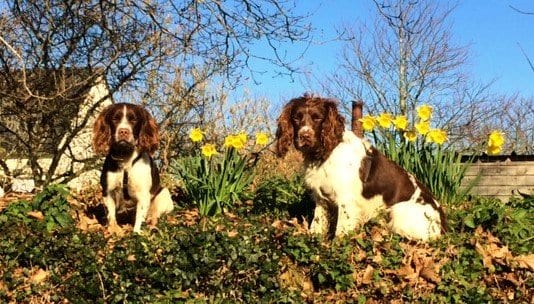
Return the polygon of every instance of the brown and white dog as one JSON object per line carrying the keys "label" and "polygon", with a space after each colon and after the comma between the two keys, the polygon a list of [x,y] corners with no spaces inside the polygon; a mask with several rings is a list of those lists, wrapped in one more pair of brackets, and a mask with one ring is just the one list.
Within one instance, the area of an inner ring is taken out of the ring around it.
{"label": "brown and white dog", "polygon": [[161,187],[158,169],[151,156],[158,149],[159,143],[158,127],[154,119],[142,106],[126,103],[117,103],[106,107],[100,114],[93,125],[93,148],[96,154],[106,155],[100,179],[103,193],[103,202],[107,209],[108,225],[113,228],[117,227],[116,212],[136,208],[136,213],[133,231],[139,234],[142,224],[146,219],[148,224],[155,224],[161,214],[172,211],[173,203],[169,190]]}
{"label": "brown and white dog", "polygon": [[336,100],[305,95],[291,100],[284,108],[278,120],[277,141],[276,149],[279,156],[284,156],[292,145],[303,154],[305,169],[305,185],[312,190],[316,205],[314,217],[310,227],[311,232],[325,234],[332,230],[331,223],[337,222],[334,232],[336,236],[345,234],[362,225],[375,216],[382,210],[387,210],[390,216],[390,225],[393,231],[410,239],[425,241],[439,237],[446,229],[446,220],[443,210],[427,188],[422,185],[415,177],[387,158],[366,140],[358,137],[351,131],[345,131],[344,118],[338,113]]}

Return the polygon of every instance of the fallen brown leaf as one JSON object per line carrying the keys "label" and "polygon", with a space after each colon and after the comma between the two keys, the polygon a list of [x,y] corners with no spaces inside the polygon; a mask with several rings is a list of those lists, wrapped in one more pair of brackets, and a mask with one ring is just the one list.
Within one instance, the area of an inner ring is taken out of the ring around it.
{"label": "fallen brown leaf", "polygon": [[371,237],[373,241],[374,242],[378,243],[383,242],[384,239],[383,234],[383,230],[376,226],[373,226],[371,232]]}
{"label": "fallen brown leaf", "polygon": [[294,232],[294,235],[303,234],[308,232],[307,226],[308,227],[307,223],[305,220],[303,223],[299,223],[297,218],[293,218],[290,220],[276,220],[270,225],[274,228],[278,230],[285,230],[291,227],[296,228]]}
{"label": "fallen brown leaf", "polygon": [[513,260],[514,262],[518,263],[518,267],[521,268],[529,269],[530,271],[534,271],[534,254],[531,254],[527,255],[522,255],[514,257]]}
{"label": "fallen brown leaf", "polygon": [[91,218],[85,215],[80,215],[79,218],[77,226],[79,229],[84,231],[95,230],[99,229],[102,227],[99,223],[97,219],[93,218]]}
{"label": "fallen brown leaf", "polygon": [[420,244],[416,246],[407,245],[403,246],[405,254],[403,261],[403,265],[400,269],[396,271],[396,275],[404,277],[411,284],[417,284],[419,277],[431,283],[437,283],[441,282],[441,278],[439,272],[442,266],[446,263],[446,259],[437,259],[436,257],[437,251],[433,248],[425,244]]}
{"label": "fallen brown leaf", "polygon": [[481,255],[484,267],[491,270],[496,267],[492,263],[497,263],[501,265],[508,265],[510,261],[514,259],[512,255],[507,246],[502,245],[499,239],[491,234],[490,232],[483,231],[482,229],[478,229],[475,231],[477,238],[476,236],[475,247],[476,251]]}
{"label": "fallen brown leaf", "polygon": [[111,225],[107,227],[107,232],[112,235],[119,236],[124,236],[125,232],[124,232],[123,228],[118,225]]}
{"label": "fallen brown leaf", "polygon": [[441,282],[441,278],[435,268],[434,265],[429,265],[427,264],[426,266],[422,268],[420,272],[420,276],[430,282],[437,284]]}
{"label": "fallen brown leaf", "polygon": [[313,293],[313,284],[311,280],[302,269],[301,269],[293,262],[288,258],[283,258],[280,262],[282,265],[282,270],[278,278],[281,287],[294,290],[300,290],[306,294],[310,294]]}
{"label": "fallen brown leaf", "polygon": [[40,284],[46,280],[48,278],[49,274],[48,272],[42,269],[37,269],[29,278],[29,282],[32,284]]}
{"label": "fallen brown leaf", "polygon": [[383,260],[382,255],[378,250],[374,255],[372,260],[374,263],[381,264],[382,260]]}
{"label": "fallen brown leaf", "polygon": [[374,269],[371,265],[367,265],[367,266],[362,277],[362,283],[365,284],[370,284],[372,281],[373,277]]}
{"label": "fallen brown leaf", "polygon": [[30,211],[26,214],[29,216],[39,220],[43,220],[44,218],[44,216],[42,212],[40,211]]}

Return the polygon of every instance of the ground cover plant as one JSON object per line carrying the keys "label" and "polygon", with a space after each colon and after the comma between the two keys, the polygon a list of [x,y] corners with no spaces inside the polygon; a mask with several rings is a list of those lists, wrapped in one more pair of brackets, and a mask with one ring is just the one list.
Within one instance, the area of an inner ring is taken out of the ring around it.
{"label": "ground cover plant", "polygon": [[308,234],[303,222],[291,217],[289,210],[300,203],[306,203],[306,192],[295,192],[298,196],[288,196],[288,190],[299,186],[295,181],[280,182],[280,176],[277,181],[265,181],[271,185],[269,196],[258,192],[256,198],[276,206],[273,210],[255,207],[253,203],[235,205],[233,209],[214,217],[201,216],[197,207],[181,207],[161,221],[157,228],[138,235],[112,236],[79,206],[95,197],[73,196],[62,186],[51,186],[32,199],[13,202],[0,212],[0,301],[7,302],[55,303],[65,301],[73,303],[166,303],[235,302],[296,303],[317,302],[400,303],[405,302],[440,303],[531,303],[534,287],[532,258],[533,250],[534,200],[530,197],[514,200],[508,205],[489,199],[473,199],[460,204],[448,213],[452,231],[439,240],[430,244],[416,244],[390,233],[381,218],[371,222],[348,237],[327,241]]}

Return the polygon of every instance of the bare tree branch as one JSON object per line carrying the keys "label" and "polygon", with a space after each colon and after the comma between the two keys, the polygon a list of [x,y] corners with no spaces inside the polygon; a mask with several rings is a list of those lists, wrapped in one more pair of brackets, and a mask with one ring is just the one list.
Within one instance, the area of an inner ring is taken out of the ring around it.
{"label": "bare tree branch", "polygon": [[[28,158],[33,177],[39,186],[55,181],[67,181],[78,173],[73,169],[62,175],[56,172],[72,149],[77,137],[89,128],[91,119],[107,97],[147,104],[161,120],[163,126],[169,128],[188,123],[192,112],[200,110],[211,101],[204,92],[206,85],[216,80],[234,87],[246,77],[255,77],[250,64],[251,59],[266,60],[280,67],[284,73],[292,74],[298,71],[277,45],[290,41],[307,41],[311,29],[304,16],[296,15],[294,0],[233,0],[229,1],[117,0],[81,1],[59,0],[8,0],[0,12],[0,108],[0,147],[4,147],[3,157]],[[77,117],[82,107],[80,100],[95,86],[103,82],[107,85],[110,94],[95,101],[81,117]],[[251,52],[251,45],[260,41],[271,48],[271,55],[256,55]],[[71,161],[91,169],[95,157],[81,158],[71,154]],[[44,153],[51,161],[45,165],[41,162]],[[178,93],[171,98],[158,98],[172,93]],[[167,137],[173,141],[179,137]]]}
{"label": "bare tree branch", "polygon": [[528,63],[531,69],[534,71],[534,64],[530,59],[526,53],[525,51],[520,44],[521,43],[517,43],[519,48],[520,48],[521,51]]}
{"label": "bare tree branch", "polygon": [[519,9],[511,5],[509,5],[510,8],[519,13],[527,15],[534,15],[534,12],[529,12],[522,10]]}

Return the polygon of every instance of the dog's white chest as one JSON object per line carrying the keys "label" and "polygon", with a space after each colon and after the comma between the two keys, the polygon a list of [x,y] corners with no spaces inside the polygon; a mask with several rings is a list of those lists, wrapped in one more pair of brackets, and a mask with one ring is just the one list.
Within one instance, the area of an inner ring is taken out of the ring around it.
{"label": "dog's white chest", "polygon": [[305,174],[305,184],[316,193],[320,198],[325,199],[334,204],[340,195],[344,195],[348,192],[347,189],[352,189],[351,193],[361,193],[362,185],[359,176],[359,169],[362,157],[359,157],[354,144],[342,142],[334,149],[328,159],[319,165],[310,164],[307,168]]}
{"label": "dog's white chest", "polygon": [[116,172],[110,172],[112,171],[107,172],[106,175],[107,183],[109,191],[114,192],[118,191],[122,191],[124,178],[124,170],[120,170]]}

